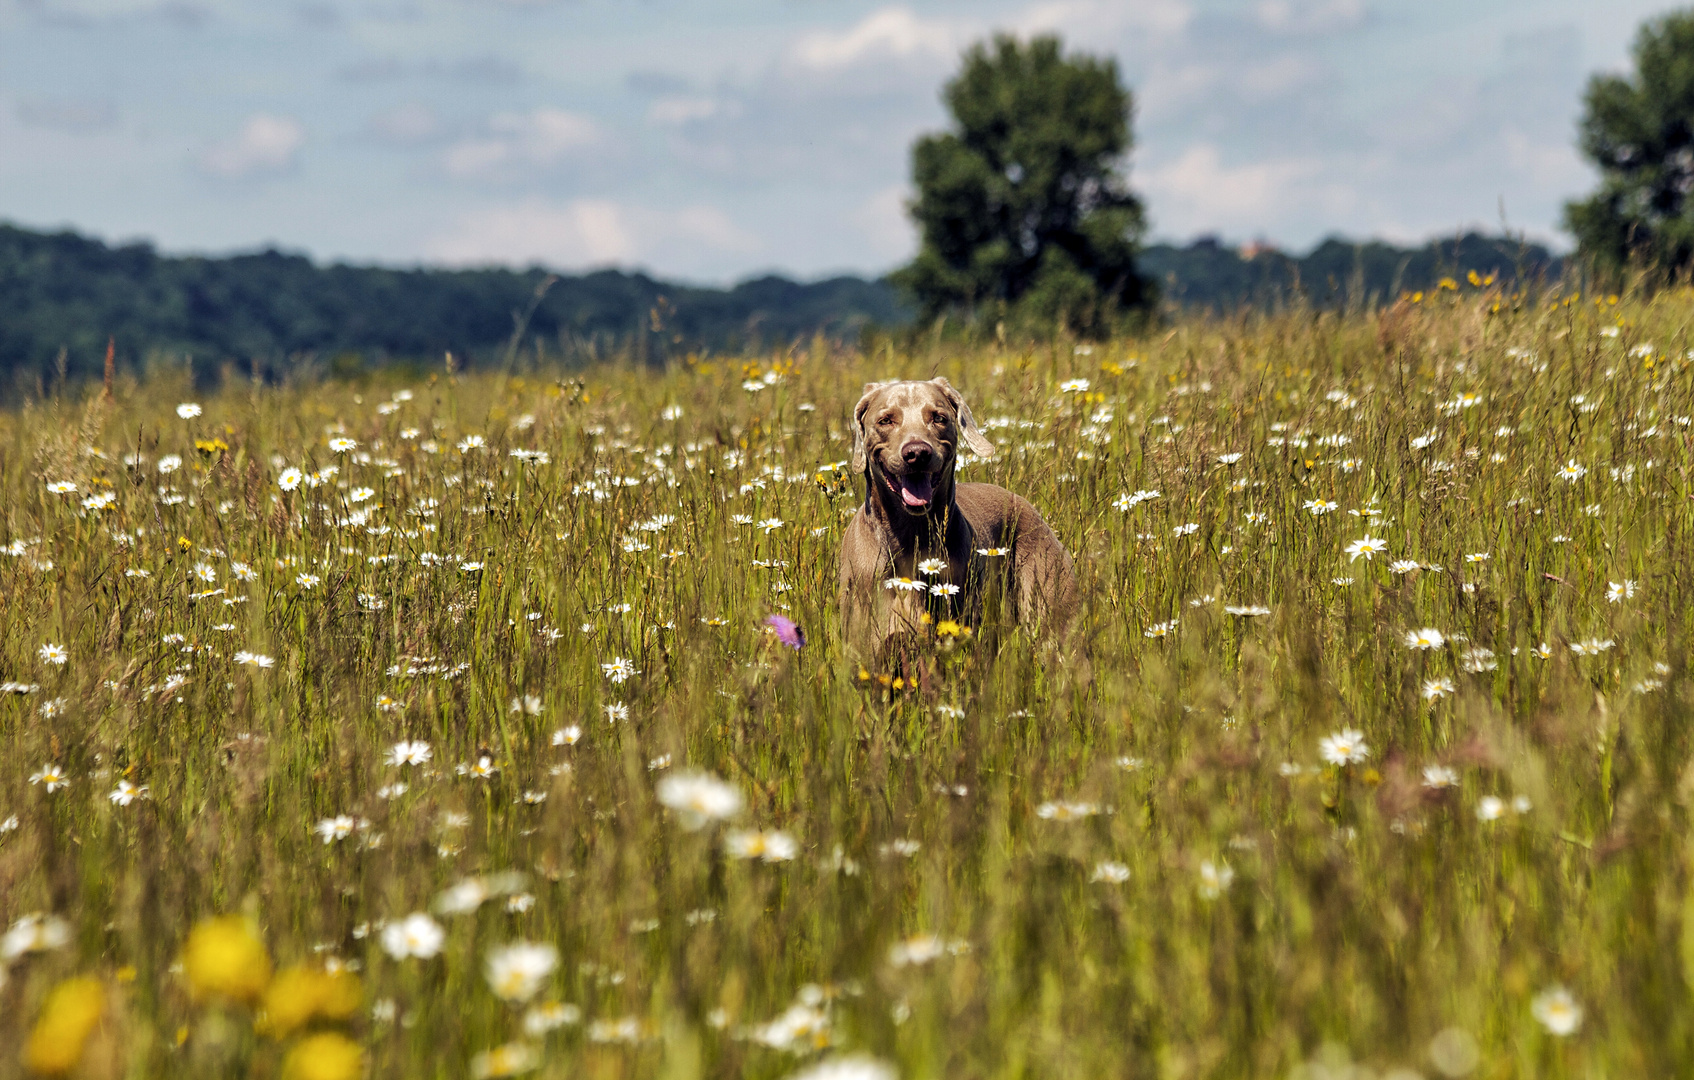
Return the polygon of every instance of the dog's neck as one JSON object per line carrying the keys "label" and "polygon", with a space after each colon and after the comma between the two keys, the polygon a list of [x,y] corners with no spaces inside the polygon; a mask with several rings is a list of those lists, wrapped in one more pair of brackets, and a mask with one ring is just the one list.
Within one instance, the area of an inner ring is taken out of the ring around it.
{"label": "dog's neck", "polygon": [[888,546],[904,555],[937,554],[954,549],[962,536],[966,521],[954,503],[955,486],[953,470],[950,466],[935,486],[931,506],[927,515],[915,516],[907,513],[894,494],[876,477],[874,467],[867,467],[864,476],[867,494],[864,511],[876,529],[891,541]]}

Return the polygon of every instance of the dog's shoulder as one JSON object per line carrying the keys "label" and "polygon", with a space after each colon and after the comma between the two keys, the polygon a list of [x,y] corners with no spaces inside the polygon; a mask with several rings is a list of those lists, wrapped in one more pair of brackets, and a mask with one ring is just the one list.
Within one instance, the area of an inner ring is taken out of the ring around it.
{"label": "dog's shoulder", "polygon": [[1042,516],[1030,502],[1007,489],[989,483],[960,483],[955,491],[955,501],[980,537],[993,537],[994,546],[1013,535],[1038,536],[1052,536],[1051,530]]}
{"label": "dog's shoulder", "polygon": [[876,530],[871,518],[865,507],[861,506],[847,521],[843,528],[843,544],[848,547],[874,539]]}
{"label": "dog's shoulder", "polygon": [[957,484],[954,501],[973,523],[990,521],[1016,523],[1027,515],[1040,516],[1026,499],[1000,486],[988,483],[973,482]]}
{"label": "dog's shoulder", "polygon": [[839,562],[840,575],[843,582],[853,577],[878,574],[887,555],[878,539],[876,526],[865,508],[861,507],[848,521],[843,531]]}
{"label": "dog's shoulder", "polygon": [[968,512],[980,509],[1004,511],[1008,507],[1014,504],[1014,500],[1020,501],[1019,497],[1006,489],[994,484],[982,482],[958,482],[955,488],[955,501]]}

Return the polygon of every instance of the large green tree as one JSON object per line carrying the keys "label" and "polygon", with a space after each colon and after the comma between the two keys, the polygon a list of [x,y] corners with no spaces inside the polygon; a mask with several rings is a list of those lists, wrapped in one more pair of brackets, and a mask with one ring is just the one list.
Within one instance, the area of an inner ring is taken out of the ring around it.
{"label": "large green tree", "polygon": [[1626,75],[1597,75],[1588,83],[1579,146],[1601,171],[1600,189],[1587,199],[1566,205],[1566,226],[1578,241],[1579,250],[1601,267],[1616,270],[1636,261],[1675,273],[1686,273],[1694,262],[1694,210],[1688,199],[1694,188],[1694,10],[1669,14],[1644,24],[1634,44],[1634,73]]}
{"label": "large green tree", "polygon": [[957,129],[921,138],[912,149],[913,179],[918,194],[909,207],[921,231],[921,248],[913,263],[893,275],[931,316],[948,312],[1009,312],[1086,330],[1101,327],[1115,312],[1144,305],[1151,294],[1134,261],[1145,226],[1142,206],[1126,185],[1125,166],[1131,143],[1131,100],[1113,60],[1063,54],[1057,37],[1036,37],[1025,44],[1005,35],[967,50],[961,71],[943,90]]}

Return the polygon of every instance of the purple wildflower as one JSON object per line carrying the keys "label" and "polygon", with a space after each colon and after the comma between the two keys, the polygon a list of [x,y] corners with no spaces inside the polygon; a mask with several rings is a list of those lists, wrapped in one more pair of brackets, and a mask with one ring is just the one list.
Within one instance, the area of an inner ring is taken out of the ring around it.
{"label": "purple wildflower", "polygon": [[799,626],[792,620],[780,615],[771,615],[765,620],[767,625],[771,627],[779,640],[784,644],[798,651],[805,643],[805,635]]}

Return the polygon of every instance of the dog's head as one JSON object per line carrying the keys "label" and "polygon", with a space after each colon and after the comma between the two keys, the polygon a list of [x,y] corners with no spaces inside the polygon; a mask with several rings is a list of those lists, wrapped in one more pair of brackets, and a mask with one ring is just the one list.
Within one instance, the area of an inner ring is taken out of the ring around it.
{"label": "dog's head", "polygon": [[944,377],[929,380],[867,383],[854,411],[853,469],[866,474],[871,493],[913,518],[926,516],[936,504],[948,502],[959,442],[983,458],[994,454],[993,445],[982,435],[963,397]]}

